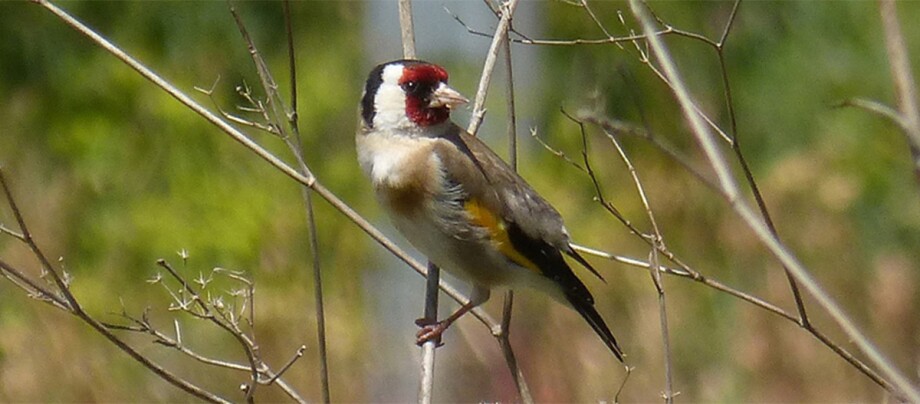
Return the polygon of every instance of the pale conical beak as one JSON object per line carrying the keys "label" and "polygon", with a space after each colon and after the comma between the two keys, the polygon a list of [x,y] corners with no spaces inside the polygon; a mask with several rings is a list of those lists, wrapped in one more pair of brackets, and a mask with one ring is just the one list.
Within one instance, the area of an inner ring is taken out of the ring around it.
{"label": "pale conical beak", "polygon": [[447,107],[452,109],[458,106],[468,103],[470,101],[455,90],[449,87],[445,83],[441,83],[435,91],[433,92],[431,102],[429,103],[429,107],[434,108]]}

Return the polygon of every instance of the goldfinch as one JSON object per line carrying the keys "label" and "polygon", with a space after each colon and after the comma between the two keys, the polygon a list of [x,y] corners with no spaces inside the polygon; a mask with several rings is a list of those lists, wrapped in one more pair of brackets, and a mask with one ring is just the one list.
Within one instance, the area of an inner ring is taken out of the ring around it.
{"label": "goldfinch", "polygon": [[357,156],[361,167],[372,183],[376,196],[398,230],[433,263],[473,285],[470,302],[442,321],[430,324],[419,322],[418,344],[437,339],[458,317],[488,300],[492,287],[531,288],[544,292],[575,309],[588,323],[621,362],[623,353],[610,330],[595,308],[592,295],[563,259],[563,252],[600,277],[598,273],[570,246],[570,239],[559,213],[486,145],[450,120],[450,110],[469,101],[448,85],[448,73],[441,66],[417,60],[397,60],[378,65],[369,73],[360,106],[360,125],[356,137]]}

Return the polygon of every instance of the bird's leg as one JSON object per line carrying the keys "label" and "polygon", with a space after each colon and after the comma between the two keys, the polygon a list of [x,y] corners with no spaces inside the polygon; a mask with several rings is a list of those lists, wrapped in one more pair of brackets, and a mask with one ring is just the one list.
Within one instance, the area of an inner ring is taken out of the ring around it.
{"label": "bird's leg", "polygon": [[474,288],[471,294],[469,302],[465,304],[445,319],[440,321],[433,321],[427,318],[416,319],[415,324],[421,328],[416,335],[417,339],[416,341],[419,346],[423,345],[425,342],[435,340],[438,346],[442,346],[441,339],[442,333],[447,330],[452,323],[474,308],[480,305],[489,299],[490,291],[488,288],[484,288],[478,285],[474,285]]}
{"label": "bird's leg", "polygon": [[457,319],[476,306],[472,302],[462,306],[447,318],[441,321],[431,320],[427,318],[419,318],[414,323],[421,328],[416,335],[417,338],[416,343],[420,346],[429,341],[434,340],[438,346],[444,345],[441,342],[441,334]]}

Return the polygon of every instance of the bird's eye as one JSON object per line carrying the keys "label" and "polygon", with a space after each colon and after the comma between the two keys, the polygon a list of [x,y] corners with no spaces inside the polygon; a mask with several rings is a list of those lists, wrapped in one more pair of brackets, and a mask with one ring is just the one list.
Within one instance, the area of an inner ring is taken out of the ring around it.
{"label": "bird's eye", "polygon": [[408,93],[415,93],[419,88],[419,83],[416,81],[409,81],[403,84],[403,86],[404,90]]}

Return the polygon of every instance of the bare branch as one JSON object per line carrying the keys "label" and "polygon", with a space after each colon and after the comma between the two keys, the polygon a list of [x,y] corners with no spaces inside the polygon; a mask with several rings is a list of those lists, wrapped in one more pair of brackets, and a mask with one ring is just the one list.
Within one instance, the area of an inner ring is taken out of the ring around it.
{"label": "bare branch", "polygon": [[[665,292],[664,285],[661,279],[659,256],[659,249],[668,249],[664,244],[664,240],[650,205],[645,191],[637,171],[620,143],[616,137],[608,132],[608,136],[626,167],[632,179],[637,193],[643,205],[654,235],[651,239],[650,258],[650,274],[658,296],[659,314],[664,359],[665,377],[665,386],[663,397],[666,403],[671,404],[675,395],[673,388],[673,376],[669,329],[668,325]],[[584,148],[583,153],[586,167],[588,166],[587,143],[585,132],[582,130]],[[593,173],[589,174],[593,177]]]}
{"label": "bare branch", "polygon": [[[505,295],[502,314],[501,335],[496,336],[508,366],[522,402],[526,404],[534,403],[534,401],[522,371],[519,367],[512,347],[510,343],[510,324],[512,317],[514,294],[513,290],[508,290]],[[513,64],[511,49],[511,44],[506,35],[506,42],[503,47],[507,81],[505,89],[505,97],[508,111],[506,128],[509,146],[509,164],[513,170],[517,171],[517,146],[516,121]],[[499,10],[493,10],[497,15],[501,15]]]}
{"label": "bare branch", "polygon": [[41,263],[44,271],[52,276],[54,284],[58,287],[63,297],[58,297],[49,290],[39,286],[24,276],[21,272],[0,260],[0,268],[7,279],[16,278],[19,282],[13,282],[18,285],[22,283],[33,289],[37,294],[31,295],[41,299],[46,299],[54,305],[69,312],[84,322],[135,360],[169,383],[203,400],[218,403],[228,403],[228,401],[193,384],[181,378],[145,357],[109,331],[103,324],[84,311],[70,290],[66,278],[59,276],[58,271],[47,259],[45,254],[33,239],[23,216],[5,178],[2,168],[0,168],[0,185],[11,209],[21,230],[23,238],[22,242],[28,245],[34,255]]}
{"label": "bare branch", "polygon": [[895,124],[902,130],[906,132],[908,128],[907,122],[902,118],[898,111],[882,103],[877,101],[858,98],[853,98],[842,101],[838,104],[834,105],[834,107],[856,107],[873,113],[889,120]]}
{"label": "bare branch", "polygon": [[906,45],[902,34],[897,14],[897,6],[893,0],[879,0],[879,8],[883,24],[887,52],[891,67],[891,71],[898,97],[898,101],[901,117],[904,122],[905,131],[914,148],[920,149],[920,104],[918,98]]}
{"label": "bare branch", "polygon": [[289,361],[272,377],[264,383],[269,385],[273,383],[279,379],[295,362],[303,356],[307,346],[301,345],[296,351]]}
{"label": "bare branch", "polygon": [[[251,382],[245,390],[246,394],[245,399],[249,402],[254,401],[254,395],[259,378],[258,370],[262,361],[258,358],[254,348],[254,344],[241,332],[233,321],[227,321],[226,313],[222,310],[212,310],[211,304],[200,297],[199,292],[195,290],[189,282],[183,277],[164,259],[157,259],[157,265],[167,270],[182,287],[180,291],[185,290],[191,297],[188,303],[198,306],[201,310],[202,317],[210,321],[230,334],[237,340],[246,355],[250,365],[250,372]],[[216,311],[218,315],[223,317],[225,321],[220,321],[213,313]],[[192,313],[190,309],[183,310]]]}
{"label": "bare branch", "polygon": [[0,259],[0,273],[18,287],[26,292],[32,298],[49,303],[55,307],[69,312],[70,308],[65,299],[58,295],[34,282],[21,271],[13,267]]}
{"label": "bare branch", "polygon": [[500,6],[501,14],[501,18],[495,32],[491,45],[487,54],[480,80],[474,100],[472,117],[467,129],[470,134],[476,134],[485,114],[484,104],[493,72],[497,61],[499,51],[501,47],[507,45],[508,30],[509,30],[513,14],[518,4],[519,0],[508,0]]}
{"label": "bare branch", "polygon": [[915,86],[907,50],[901,31],[897,13],[897,7],[893,0],[879,0],[879,8],[883,24],[886,46],[892,75],[897,93],[900,112],[898,119],[894,119],[899,125],[907,137],[914,167],[915,178],[920,184],[920,106],[918,102],[917,90]]}
{"label": "bare branch", "polygon": [[0,223],[0,233],[5,234],[21,241],[25,242],[26,240],[24,235],[11,229]]}
{"label": "bare branch", "polygon": [[[716,146],[714,137],[697,113],[693,110],[691,99],[664,45],[659,37],[652,35],[647,39],[666,76],[673,85],[674,92],[698,142],[703,149],[718,177],[723,196],[735,212],[742,218],[761,241],[774,255],[815,298],[834,320],[884,374],[891,379],[898,388],[909,400],[920,401],[920,393],[877,349],[858,329],[843,311],[816,282],[805,268],[795,257],[769,230],[766,226],[739,196],[738,188],[731,174],[729,167]],[[640,21],[645,32],[654,31],[644,6],[636,0],[631,0],[630,5],[634,13]]]}
{"label": "bare branch", "polygon": [[73,296],[65,279],[54,267],[34,240],[6,180],[3,170],[0,170],[0,184],[7,202],[11,209],[21,233],[19,239],[27,245],[33,254],[40,262],[43,270],[50,274],[53,281],[59,292],[62,295],[68,309],[75,314],[83,312],[82,308],[75,297]]}
{"label": "bare branch", "polygon": [[398,0],[398,8],[400,25],[400,29],[403,48],[403,57],[407,59],[416,59],[415,35],[412,17],[412,0]]}
{"label": "bare branch", "polygon": [[[268,127],[276,128],[298,164],[298,172],[307,177],[314,177],[304,158],[298,120],[297,105],[296,59],[290,8],[287,0],[283,4],[287,41],[288,56],[290,73],[291,109],[287,109],[264,59],[249,35],[241,19],[231,6],[231,12],[248,47],[268,101],[272,108],[271,117],[260,103],[256,104],[248,94],[246,98],[261,110]],[[310,250],[312,254],[312,270],[314,290],[314,310],[316,318],[320,365],[320,380],[324,403],[331,402],[328,373],[328,356],[326,346],[324,302],[317,229],[311,191],[308,186],[302,186],[301,191],[309,233]],[[287,131],[282,120],[282,114],[286,117],[291,131]],[[250,305],[250,313],[254,312]]]}

